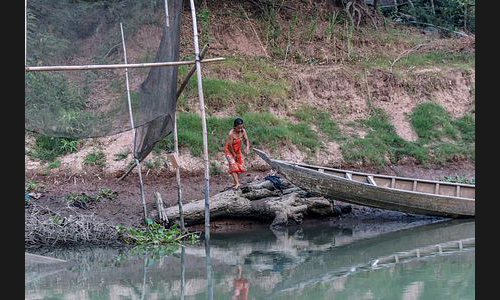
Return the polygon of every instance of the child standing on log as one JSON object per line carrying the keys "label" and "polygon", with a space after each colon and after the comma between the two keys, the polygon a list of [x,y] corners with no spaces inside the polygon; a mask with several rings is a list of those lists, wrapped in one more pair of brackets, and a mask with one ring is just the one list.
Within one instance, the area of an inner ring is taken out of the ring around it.
{"label": "child standing on log", "polygon": [[245,154],[249,154],[249,142],[246,131],[244,128],[243,121],[240,117],[234,120],[234,124],[233,129],[230,130],[224,149],[226,158],[228,162],[229,166],[228,172],[232,175],[233,179],[233,188],[237,190],[240,186],[238,175],[246,171],[244,167],[244,159],[241,151],[243,139],[246,145]]}

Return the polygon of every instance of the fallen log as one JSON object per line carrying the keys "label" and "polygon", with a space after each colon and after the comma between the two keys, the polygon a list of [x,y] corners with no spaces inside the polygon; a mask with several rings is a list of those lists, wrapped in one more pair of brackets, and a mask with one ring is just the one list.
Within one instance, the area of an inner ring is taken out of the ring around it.
{"label": "fallen log", "polygon": [[[313,197],[298,187],[294,186],[285,180],[281,187],[287,187],[283,191],[276,189],[270,181],[266,180],[249,184],[238,190],[227,190],[210,197],[210,219],[213,220],[223,218],[254,218],[269,222],[271,227],[286,226],[292,224],[300,224],[304,217],[327,217],[338,216],[344,213],[350,212],[350,206],[341,207],[334,205],[334,201],[321,197]],[[204,199],[188,202],[183,205],[184,222],[187,226],[204,223]],[[178,206],[172,206],[164,210],[166,217],[170,221],[169,225],[179,220],[179,213]],[[159,213],[153,210],[151,213],[151,217],[156,219]]]}

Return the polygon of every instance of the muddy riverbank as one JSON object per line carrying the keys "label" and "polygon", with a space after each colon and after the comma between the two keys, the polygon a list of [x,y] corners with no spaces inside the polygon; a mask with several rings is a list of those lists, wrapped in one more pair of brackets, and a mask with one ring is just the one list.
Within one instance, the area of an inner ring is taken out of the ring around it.
{"label": "muddy riverbank", "polygon": [[[83,214],[93,214],[113,226],[119,224],[126,226],[142,226],[143,213],[137,175],[133,173],[121,181],[113,176],[105,176],[97,172],[93,173],[89,172],[80,174],[71,174],[63,173],[46,175],[25,173],[25,182],[36,182],[36,190],[40,195],[39,199],[34,199],[32,202],[63,214],[70,214],[75,212]],[[378,173],[384,174],[435,180],[442,180],[447,176],[458,176],[469,179],[475,178],[475,166],[471,164],[458,163],[449,165],[445,168],[427,168],[417,165],[407,165],[387,167]],[[147,174],[144,178],[147,208],[151,210],[157,207],[153,192],[160,192],[167,207],[177,205],[177,191],[175,181],[175,172],[164,172],[159,174]],[[352,205],[352,211],[339,217],[317,220],[307,220],[307,222],[333,222],[337,223],[381,221],[416,217],[407,214]],[[181,172],[183,201],[187,203],[196,200],[203,199],[203,172]],[[212,223],[212,231],[235,231],[270,225],[251,219],[227,220],[217,220]],[[91,203],[85,208],[69,206],[67,200],[70,195],[79,195],[84,194],[94,199],[105,190],[114,192],[116,196],[112,199],[103,199]],[[210,179],[210,195],[212,196],[230,187],[231,180],[228,174],[213,174]],[[252,169],[242,176],[242,183],[248,183],[266,177],[271,169]],[[376,170],[362,169],[359,171],[376,172]],[[192,228],[197,230],[199,225]]]}

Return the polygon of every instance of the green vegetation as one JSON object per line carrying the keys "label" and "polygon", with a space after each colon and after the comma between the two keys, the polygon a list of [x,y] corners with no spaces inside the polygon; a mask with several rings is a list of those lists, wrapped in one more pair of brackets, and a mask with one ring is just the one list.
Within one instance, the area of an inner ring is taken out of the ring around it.
{"label": "green vegetation", "polygon": [[426,161],[426,150],[415,143],[406,141],[396,134],[394,127],[390,123],[388,115],[383,111],[379,109],[374,109],[370,118],[362,121],[361,125],[369,129],[368,133],[364,138],[356,137],[345,143],[341,148],[345,161],[352,163],[362,160],[365,165],[385,166],[387,157],[393,164],[405,156],[410,157],[414,157],[421,161]]}
{"label": "green vegetation", "polygon": [[85,209],[90,203],[94,201],[95,200],[86,194],[84,193],[77,194],[79,193],[68,193],[70,194],[66,195],[65,200],[67,202],[71,205]]}
{"label": "green vegetation", "polygon": [[470,184],[475,185],[475,177],[474,177],[471,179],[457,175],[453,175],[455,176],[445,176],[442,180],[442,181],[456,183]]}
{"label": "green vegetation", "polygon": [[468,69],[475,68],[475,53],[454,53],[439,51],[433,51],[431,52],[422,53],[414,54],[410,54],[399,60],[395,65],[401,67],[401,68],[415,66],[421,67],[438,66],[444,66],[448,67],[464,69]]}
{"label": "green vegetation", "polygon": [[101,168],[105,167],[105,155],[103,151],[101,150],[94,150],[86,155],[83,162],[85,165],[92,166],[97,166]]}
{"label": "green vegetation", "polygon": [[305,105],[292,114],[300,121],[309,124],[314,124],[321,132],[327,136],[329,140],[339,140],[343,139],[339,128],[335,121],[332,120],[329,113],[316,107]]}
{"label": "green vegetation", "polygon": [[[465,70],[475,69],[475,53],[454,53],[442,51],[429,51],[431,52],[419,53],[410,53],[404,56],[393,65],[394,72],[404,69],[419,67],[444,67]],[[394,61],[396,57],[390,57],[383,54],[377,54],[377,55],[369,57],[360,61],[360,66],[368,68],[375,68],[387,71],[391,70],[391,65]]]}
{"label": "green vegetation", "polygon": [[370,130],[364,138],[353,137],[341,147],[345,160],[350,163],[361,161],[366,165],[385,166],[387,157],[393,164],[405,157],[413,157],[416,161],[426,164],[432,163],[437,164],[443,164],[448,161],[459,159],[466,159],[475,160],[475,119],[470,115],[454,120],[449,115],[440,105],[431,102],[419,104],[411,114],[411,123],[418,137],[417,142],[408,142],[399,137],[390,123],[387,114],[379,109],[374,109],[370,118],[361,122],[361,126]]}
{"label": "green vegetation", "polygon": [[35,143],[27,155],[45,162],[54,162],[55,159],[60,156],[76,152],[78,149],[78,140],[73,139],[59,138],[55,137],[51,137],[44,135],[36,135],[35,139]]}
{"label": "green vegetation", "polygon": [[56,160],[48,163],[48,168],[51,169],[55,169],[60,167],[61,166],[61,162],[60,160]]}
{"label": "green vegetation", "polygon": [[[431,1],[423,0],[414,0],[412,5],[402,6],[397,9],[393,8],[383,10],[385,15],[393,15],[398,13],[398,9],[402,13],[413,16],[417,22],[431,24],[450,30],[458,31],[475,32],[475,0],[434,0],[431,6]],[[425,24],[416,24],[420,26]],[[445,31],[442,33],[450,33]]]}
{"label": "green vegetation", "polygon": [[[276,150],[279,146],[287,144],[293,144],[302,150],[314,153],[319,147],[318,138],[316,134],[311,130],[307,124],[294,124],[276,117],[271,114],[267,113],[249,113],[239,116],[244,119],[246,129],[252,146],[258,147],[263,146],[269,149]],[[191,113],[179,113],[178,118],[178,130],[179,146],[190,150],[193,156],[202,156],[203,143],[202,139],[201,120],[198,115]],[[207,117],[208,145],[210,154],[221,152],[226,141],[229,131],[233,126],[233,122],[236,117]],[[167,137],[156,145],[161,149],[165,149],[172,138]]]}
{"label": "green vegetation", "polygon": [[213,162],[211,162],[210,165],[210,176],[218,176],[222,174],[224,172]]}
{"label": "green vegetation", "polygon": [[132,228],[124,227],[120,225],[116,226],[116,229],[124,242],[128,244],[145,245],[156,245],[178,243],[185,241],[189,243],[196,243],[199,239],[199,233],[182,233],[177,224],[175,224],[169,229],[164,228],[163,226],[148,219],[147,222],[147,228],[143,229],[139,228]]}
{"label": "green vegetation", "polygon": [[434,162],[441,164],[445,162],[458,158],[465,158],[475,161],[475,120],[469,113],[461,118],[455,120],[439,105],[431,102],[427,102],[416,107],[411,116],[411,123],[419,138],[419,143],[426,146],[430,151]]}
{"label": "green vegetation", "polygon": [[[218,112],[233,107],[240,114],[250,110],[263,112],[268,111],[269,107],[286,108],[286,102],[290,89],[290,84],[285,80],[281,70],[268,64],[265,60],[254,58],[229,58],[229,59],[216,65],[210,66],[210,70],[219,73],[227,74],[235,71],[241,75],[237,78],[223,79],[208,76],[204,77],[202,82],[207,113],[211,113]],[[194,75],[189,82],[179,100],[179,104],[184,110],[189,111],[189,107],[186,103],[186,99],[193,99],[197,98],[197,81]],[[188,68],[179,68],[179,78],[183,78],[188,71]]]}
{"label": "green vegetation", "polygon": [[109,200],[114,200],[117,198],[118,194],[118,193],[106,187],[100,191],[96,197],[96,201]]}
{"label": "green vegetation", "polygon": [[126,159],[131,152],[130,149],[127,148],[122,150],[119,153],[115,154],[115,161],[120,161]]}
{"label": "green vegetation", "polygon": [[210,12],[207,8],[203,8],[197,11],[197,19],[200,25],[199,27],[201,31],[200,32],[200,40],[199,42],[201,45],[210,44],[212,40],[212,36],[210,34]]}
{"label": "green vegetation", "polygon": [[108,200],[114,200],[118,197],[118,193],[106,187],[100,191],[94,196],[90,196],[85,193],[70,193],[66,195],[64,199],[68,204],[85,209],[89,207],[87,206],[101,201]]}
{"label": "green vegetation", "polygon": [[30,181],[25,182],[25,193],[36,193],[44,191],[44,186],[39,183],[33,180],[28,180]]}
{"label": "green vegetation", "polygon": [[428,141],[439,140],[444,137],[456,138],[458,133],[457,129],[453,126],[452,121],[446,110],[437,104],[430,102],[429,102],[418,105],[414,110],[411,116],[411,123],[416,133],[421,140]]}
{"label": "green vegetation", "polygon": [[25,120],[26,128],[31,129],[39,129],[50,130],[50,134],[54,136],[58,135],[62,132],[66,132],[74,136],[78,136],[90,131],[103,123],[96,113],[92,114],[89,112],[85,111],[85,102],[88,96],[88,89],[74,86],[70,84],[65,76],[59,73],[39,72],[25,73]]}

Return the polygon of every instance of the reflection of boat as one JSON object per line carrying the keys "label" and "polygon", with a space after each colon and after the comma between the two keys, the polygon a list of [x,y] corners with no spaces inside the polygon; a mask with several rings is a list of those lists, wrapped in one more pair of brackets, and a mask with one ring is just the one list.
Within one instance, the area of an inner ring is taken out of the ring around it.
{"label": "reflection of boat", "polygon": [[383,234],[375,237],[359,240],[352,243],[330,248],[326,251],[311,253],[309,259],[287,271],[287,276],[273,288],[273,295],[284,292],[302,290],[308,287],[313,287],[317,284],[330,283],[338,278],[366,271],[388,267],[413,261],[438,256],[469,251],[475,249],[475,222],[466,220],[451,220],[435,223]]}
{"label": "reflection of boat", "polygon": [[365,173],[288,162],[269,158],[262,150],[254,149],[260,157],[264,160],[274,169],[294,184],[312,193],[351,203],[367,206],[410,213],[419,214],[452,217],[475,217],[475,185],[453,183]]}

